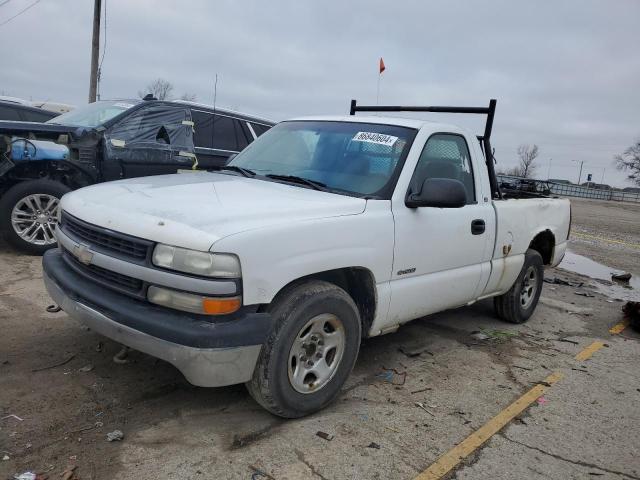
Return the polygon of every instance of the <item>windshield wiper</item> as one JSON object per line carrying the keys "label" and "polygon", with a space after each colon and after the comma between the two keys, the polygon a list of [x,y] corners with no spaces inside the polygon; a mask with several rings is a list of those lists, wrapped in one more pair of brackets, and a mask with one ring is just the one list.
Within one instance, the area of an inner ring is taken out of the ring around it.
{"label": "windshield wiper", "polygon": [[227,166],[222,166],[217,168],[217,170],[227,170],[237,172],[241,174],[246,177],[253,177],[257,174],[254,171],[241,167],[233,165],[225,165]]}
{"label": "windshield wiper", "polygon": [[309,186],[313,189],[326,192],[329,191],[326,184],[312,180],[302,177],[290,175],[267,174],[265,177],[277,180],[281,180],[300,184]]}

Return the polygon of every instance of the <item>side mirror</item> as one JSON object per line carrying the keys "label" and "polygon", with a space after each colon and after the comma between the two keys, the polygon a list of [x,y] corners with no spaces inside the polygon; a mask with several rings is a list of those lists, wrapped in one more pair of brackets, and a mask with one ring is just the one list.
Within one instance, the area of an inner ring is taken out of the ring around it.
{"label": "side mirror", "polygon": [[463,184],[458,180],[443,178],[429,178],[424,180],[419,192],[415,193],[409,193],[405,200],[405,205],[410,208],[425,207],[450,208],[460,208],[466,205],[466,190]]}

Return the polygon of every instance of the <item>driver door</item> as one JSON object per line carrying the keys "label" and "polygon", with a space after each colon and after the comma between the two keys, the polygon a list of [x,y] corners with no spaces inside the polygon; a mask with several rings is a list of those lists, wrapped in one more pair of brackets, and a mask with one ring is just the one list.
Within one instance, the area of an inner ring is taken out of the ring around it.
{"label": "driver door", "polygon": [[179,169],[190,169],[194,163],[193,130],[189,108],[169,105],[152,105],[136,111],[109,129],[105,136],[105,157],[103,167],[103,177],[107,180],[174,173]]}
{"label": "driver door", "polygon": [[392,291],[389,324],[397,324],[449,308],[461,306],[476,298],[479,284],[491,258],[492,239],[491,230],[494,224],[494,213],[490,202],[485,202],[481,193],[480,182],[476,181],[467,143],[463,135],[448,133],[436,133],[429,138],[418,161],[409,188],[420,185],[428,178],[447,178],[460,181],[464,185],[467,199],[466,205],[460,208],[443,208],[427,207],[409,208],[403,203],[395,202],[392,207],[395,224],[395,239],[394,258],[391,287]]}

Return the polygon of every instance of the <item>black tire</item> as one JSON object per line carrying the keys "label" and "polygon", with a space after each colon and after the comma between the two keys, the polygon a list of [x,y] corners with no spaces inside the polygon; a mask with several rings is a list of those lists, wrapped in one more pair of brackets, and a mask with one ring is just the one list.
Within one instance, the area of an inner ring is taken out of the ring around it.
{"label": "black tire", "polygon": [[[275,415],[286,418],[298,418],[315,412],[323,408],[335,399],[352,370],[358,355],[361,337],[361,325],[358,310],[352,298],[342,289],[330,283],[322,281],[310,281],[294,286],[279,294],[268,310],[273,317],[274,326],[263,346],[252,379],[245,384],[251,396],[262,406]],[[307,323],[322,314],[330,314],[339,319],[342,324],[345,339],[344,350],[331,378],[316,391],[309,393],[301,393],[295,389],[289,378],[292,346]]]}
{"label": "black tire", "polygon": [[[502,319],[509,322],[518,324],[526,322],[531,316],[535,310],[542,290],[544,274],[543,260],[539,252],[529,249],[526,253],[523,267],[514,284],[507,292],[500,296],[494,297],[494,306],[497,316]],[[525,290],[526,276],[529,276],[529,282],[531,282],[531,271],[536,277],[536,282],[535,287],[529,286],[530,294],[524,293],[531,300],[523,301],[523,290]]]}
{"label": "black tire", "polygon": [[45,179],[20,182],[7,190],[0,200],[0,230],[4,238],[13,246],[20,251],[28,254],[37,255],[41,255],[48,249],[55,247],[55,242],[50,244],[37,244],[43,234],[39,235],[35,242],[30,242],[19,235],[14,228],[11,222],[11,217],[14,207],[23,199],[31,195],[46,195],[54,197],[59,200],[63,195],[72,190],[61,182]]}

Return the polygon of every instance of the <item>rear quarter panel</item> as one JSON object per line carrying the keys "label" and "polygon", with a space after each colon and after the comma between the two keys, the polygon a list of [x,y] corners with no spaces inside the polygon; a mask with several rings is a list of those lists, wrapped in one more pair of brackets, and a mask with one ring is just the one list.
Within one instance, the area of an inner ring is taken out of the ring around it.
{"label": "rear quarter panel", "polygon": [[494,206],[496,213],[496,240],[493,254],[492,273],[484,293],[490,295],[502,293],[512,286],[524,262],[524,255],[535,237],[542,232],[549,231],[553,234],[555,242],[554,251],[552,255],[552,265],[559,263],[566,248],[566,243],[569,231],[570,217],[570,203],[568,199],[532,198],[534,199],[515,199],[495,201]]}

